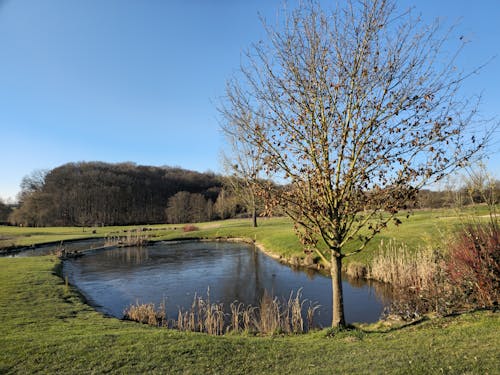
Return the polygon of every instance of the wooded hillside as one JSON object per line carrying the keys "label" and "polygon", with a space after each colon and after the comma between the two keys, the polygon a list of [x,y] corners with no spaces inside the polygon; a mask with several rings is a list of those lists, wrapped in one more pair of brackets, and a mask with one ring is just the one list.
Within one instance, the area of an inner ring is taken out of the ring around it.
{"label": "wooded hillside", "polygon": [[[112,164],[100,162],[81,162],[66,164],[47,172],[36,171],[22,180],[19,207],[11,216],[11,223],[33,226],[67,226],[114,225],[160,223],[167,222],[166,211],[169,198],[182,191],[203,197],[204,208],[215,203],[222,187],[222,178],[212,173],[200,173],[179,168],[142,166],[131,163]],[[200,216],[199,218],[210,219],[210,217]]]}

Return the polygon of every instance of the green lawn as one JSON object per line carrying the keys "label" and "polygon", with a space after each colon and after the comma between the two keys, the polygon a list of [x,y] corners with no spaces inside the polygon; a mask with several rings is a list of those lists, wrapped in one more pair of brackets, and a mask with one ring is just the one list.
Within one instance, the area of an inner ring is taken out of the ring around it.
{"label": "green lawn", "polygon": [[[183,225],[168,225],[164,224],[156,225],[87,228],[69,227],[27,228],[0,226],[0,248],[13,245],[21,246],[73,239],[96,237],[105,237],[111,233],[119,233],[126,234],[122,231],[137,228],[151,228],[147,233],[152,240],[169,240],[181,238],[200,238],[235,237],[253,240],[260,244],[268,251],[288,259],[293,256],[304,257],[303,248],[293,231],[293,226],[290,220],[286,218],[260,218],[258,228],[253,228],[249,219],[229,220],[195,224],[200,230],[192,232],[182,232]],[[466,215],[478,217],[488,214],[485,206],[468,209],[459,215],[455,210],[448,209],[416,211],[409,219],[401,215],[402,224],[398,226],[391,224],[369,244],[366,250],[354,256],[345,259],[343,263],[357,262],[365,265],[369,265],[381,242],[387,243],[391,240],[405,243],[411,250],[423,246],[432,246],[440,248],[452,231]],[[356,240],[347,245],[346,252],[354,249],[356,245]]]}
{"label": "green lawn", "polygon": [[239,336],[211,337],[203,334],[185,333],[104,317],[82,302],[73,288],[66,287],[62,279],[55,275],[60,264],[55,257],[35,257],[31,258],[0,258],[0,373],[14,373],[25,374],[38,372],[75,374],[100,373],[172,373],[199,374],[203,373],[252,374],[330,374],[334,373],[369,374],[381,373],[408,374],[446,373],[453,374],[500,374],[500,334],[500,313],[480,312],[449,318],[441,318],[398,329],[377,331],[378,325],[337,333],[332,337],[324,330],[300,336],[278,337],[259,337]]}

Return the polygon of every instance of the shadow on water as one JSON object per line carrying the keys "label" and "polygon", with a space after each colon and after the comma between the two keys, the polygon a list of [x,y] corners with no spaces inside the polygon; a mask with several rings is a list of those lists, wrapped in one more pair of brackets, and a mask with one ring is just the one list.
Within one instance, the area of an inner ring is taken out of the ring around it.
{"label": "shadow on water", "polygon": [[[122,318],[124,309],[134,303],[154,303],[158,305],[166,299],[167,315],[171,318],[176,318],[179,308],[186,309],[190,307],[195,295],[205,296],[210,287],[210,297],[213,302],[223,303],[226,308],[236,300],[245,304],[257,305],[266,291],[281,299],[288,299],[291,293],[301,289],[303,298],[320,305],[315,317],[315,322],[322,326],[329,326],[331,322],[331,279],[313,270],[295,270],[272,259],[249,244],[212,242],[183,242],[179,243],[160,243],[153,246],[141,248],[135,247],[113,249],[93,252],[83,257],[64,261],[63,274],[68,276],[71,283],[77,286],[89,301],[99,310],[106,314]],[[383,284],[362,280],[343,279],[343,284],[346,315],[349,322],[374,322],[378,320],[385,306],[390,300],[390,296]]]}

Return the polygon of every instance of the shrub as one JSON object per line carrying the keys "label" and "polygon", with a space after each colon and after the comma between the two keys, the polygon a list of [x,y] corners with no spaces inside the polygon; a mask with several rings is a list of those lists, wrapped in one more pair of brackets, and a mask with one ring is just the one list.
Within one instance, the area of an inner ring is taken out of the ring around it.
{"label": "shrub", "polygon": [[198,231],[199,229],[199,228],[193,225],[189,224],[183,227],[183,232],[187,232]]}
{"label": "shrub", "polygon": [[490,307],[498,304],[500,295],[500,254],[499,229],[497,220],[493,219],[488,224],[480,223],[476,223],[464,225],[462,229],[458,232],[453,242],[451,243],[447,265],[447,272],[449,276],[450,283],[461,292],[467,304],[473,307]]}

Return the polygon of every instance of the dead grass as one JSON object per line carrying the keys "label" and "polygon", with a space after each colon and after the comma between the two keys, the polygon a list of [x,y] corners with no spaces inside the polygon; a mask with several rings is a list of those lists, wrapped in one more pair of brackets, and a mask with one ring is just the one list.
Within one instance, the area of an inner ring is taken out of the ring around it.
{"label": "dead grass", "polygon": [[367,278],[368,274],[368,269],[364,264],[357,262],[352,262],[347,264],[347,267],[346,272],[349,277],[356,278],[356,279],[363,278],[361,279]]}
{"label": "dead grass", "polygon": [[394,286],[402,286],[423,289],[429,288],[436,271],[435,251],[428,248],[422,248],[416,251],[410,250],[406,244],[391,240],[387,244],[381,243],[379,250],[373,261],[368,274],[369,278],[391,284]]}
{"label": "dead grass", "polygon": [[125,319],[156,326],[191,332],[201,332],[211,335],[221,335],[229,333],[240,333],[270,335],[277,334],[298,334],[307,332],[314,327],[314,315],[319,305],[310,303],[306,310],[303,305],[309,301],[301,299],[301,290],[290,294],[288,300],[281,301],[265,292],[258,307],[244,304],[236,301],[229,306],[229,312],[225,312],[223,303],[211,303],[210,298],[210,292],[208,289],[206,298],[195,296],[189,310],[180,309],[176,319],[168,319],[165,312],[165,304],[161,304],[158,310],[154,304],[135,304],[126,309],[124,313]]}
{"label": "dead grass", "polygon": [[142,246],[147,244],[149,240],[149,234],[140,229],[131,229],[125,231],[127,235],[123,235],[120,233],[112,233],[108,234],[105,240],[105,246]]}
{"label": "dead grass", "polygon": [[412,251],[404,244],[399,244],[391,240],[386,246],[381,245],[380,251],[374,259],[370,270],[369,277],[386,283],[391,286],[392,301],[385,313],[386,317],[395,317],[410,320],[420,319],[423,315],[431,313],[440,315],[444,315],[453,311],[454,305],[454,292],[448,283],[444,265],[445,260],[440,252],[427,247]]}
{"label": "dead grass", "polygon": [[136,304],[131,306],[124,311],[124,319],[135,321],[142,323],[151,325],[156,326],[163,326],[167,324],[167,319],[165,307],[165,303],[160,304],[158,310],[153,303],[145,304],[139,304],[137,301]]}

